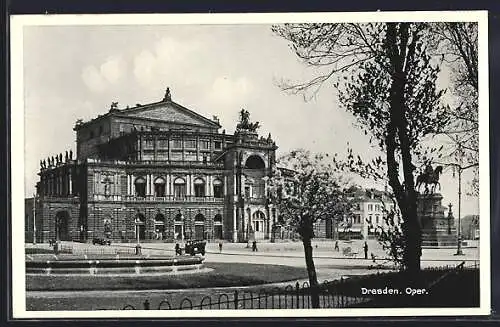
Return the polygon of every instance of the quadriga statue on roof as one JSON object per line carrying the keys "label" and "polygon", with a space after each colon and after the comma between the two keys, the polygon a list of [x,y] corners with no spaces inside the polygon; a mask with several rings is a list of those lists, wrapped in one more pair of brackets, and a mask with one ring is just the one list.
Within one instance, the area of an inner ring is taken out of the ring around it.
{"label": "quadriga statue on roof", "polygon": [[250,122],[250,114],[247,110],[243,109],[240,112],[240,119],[236,127],[236,131],[239,132],[241,131],[256,132],[259,127],[260,129],[260,125],[258,121],[254,123]]}

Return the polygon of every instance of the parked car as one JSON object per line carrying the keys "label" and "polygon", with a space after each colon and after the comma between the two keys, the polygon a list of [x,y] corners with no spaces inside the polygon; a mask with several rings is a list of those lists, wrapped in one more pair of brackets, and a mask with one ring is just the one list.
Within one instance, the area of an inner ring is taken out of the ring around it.
{"label": "parked car", "polygon": [[204,256],[205,254],[206,241],[187,241],[186,245],[185,246],[185,254],[189,254],[189,255],[193,256],[196,254],[200,254]]}
{"label": "parked car", "polygon": [[111,245],[111,241],[109,239],[99,238],[93,238],[92,243],[94,245],[98,244],[101,245]]}

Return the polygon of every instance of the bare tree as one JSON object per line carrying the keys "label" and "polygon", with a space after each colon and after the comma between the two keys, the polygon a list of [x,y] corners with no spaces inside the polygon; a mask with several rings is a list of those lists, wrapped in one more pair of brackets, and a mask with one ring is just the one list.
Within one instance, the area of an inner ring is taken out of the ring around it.
{"label": "bare tree", "polygon": [[417,193],[415,189],[414,176],[416,160],[428,151],[422,142],[426,137],[440,133],[449,123],[448,111],[441,101],[444,90],[437,90],[436,83],[440,63],[433,63],[428,52],[429,25],[422,23],[370,23],[366,24],[289,24],[274,26],[273,30],[279,35],[290,41],[292,51],[307,64],[325,69],[320,75],[309,81],[301,83],[283,83],[282,88],[293,93],[311,91],[316,92],[322,84],[332,79],[339,92],[339,103],[357,118],[358,125],[371,139],[372,144],[380,149],[385,155],[368,162],[350,152],[348,159],[339,165],[367,176],[383,177],[379,169],[385,169],[385,175],[392,189],[403,219],[402,228],[404,252],[403,256],[404,268],[409,274],[410,281],[417,281],[420,270],[421,242],[421,226],[417,214]]}
{"label": "bare tree", "polygon": [[452,107],[451,114],[453,118],[445,132],[451,142],[451,146],[447,150],[448,154],[445,158],[454,162],[465,160],[461,167],[474,168],[474,177],[471,183],[471,193],[477,196],[479,191],[478,184],[479,151],[478,88],[478,23],[463,23],[447,22],[431,24],[430,29],[433,38],[432,51],[433,55],[440,57],[448,66],[450,70],[450,89],[455,101]]}

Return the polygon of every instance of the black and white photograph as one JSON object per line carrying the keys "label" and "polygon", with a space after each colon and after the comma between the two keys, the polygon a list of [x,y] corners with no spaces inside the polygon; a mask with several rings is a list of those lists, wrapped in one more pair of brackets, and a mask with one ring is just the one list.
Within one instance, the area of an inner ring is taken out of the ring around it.
{"label": "black and white photograph", "polygon": [[490,220],[488,91],[488,17],[485,11],[229,14],[12,15],[11,19],[12,147],[12,257],[13,316],[19,318],[156,317],[411,316],[484,315],[490,313]]}

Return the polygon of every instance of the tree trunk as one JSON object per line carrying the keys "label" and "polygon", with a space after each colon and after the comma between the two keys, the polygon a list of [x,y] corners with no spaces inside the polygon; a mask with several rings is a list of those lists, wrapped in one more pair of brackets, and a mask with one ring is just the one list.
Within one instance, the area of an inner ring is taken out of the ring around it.
{"label": "tree trunk", "polygon": [[311,300],[312,308],[319,308],[318,282],[313,257],[313,250],[311,242],[311,238],[303,237],[302,239],[304,250],[306,266],[307,271],[308,275],[311,292]]}
{"label": "tree trunk", "polygon": [[[406,118],[405,94],[404,89],[407,82],[406,78],[405,65],[413,58],[407,58],[413,55],[415,45],[413,40],[408,46],[409,35],[408,24],[402,23],[397,29],[395,23],[388,23],[387,28],[387,37],[388,53],[392,66],[392,84],[390,90],[390,119],[387,130],[386,144],[389,184],[393,190],[404,221],[402,228],[405,241],[404,255],[403,260],[405,269],[409,274],[409,282],[415,282],[418,278],[420,271],[421,241],[421,229],[417,214],[416,197],[413,174],[414,167],[412,163],[410,144],[408,137],[408,122]],[[399,181],[399,164],[396,159],[397,140],[401,151],[404,184]],[[400,42],[398,47],[398,32]]]}

